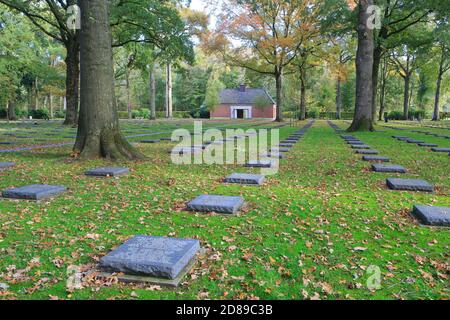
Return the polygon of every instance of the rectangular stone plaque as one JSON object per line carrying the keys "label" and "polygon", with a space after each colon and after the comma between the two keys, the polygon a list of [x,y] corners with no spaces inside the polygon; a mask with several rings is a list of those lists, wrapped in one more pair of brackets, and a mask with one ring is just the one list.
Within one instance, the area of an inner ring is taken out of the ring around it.
{"label": "rectangular stone plaque", "polygon": [[268,168],[272,167],[273,163],[273,160],[251,160],[244,166],[248,167],[263,168]]}
{"label": "rectangular stone plaque", "polygon": [[433,186],[426,181],[422,180],[412,179],[410,179],[388,178],[386,181],[388,187],[393,190],[401,190],[418,191],[433,192],[434,189]]}
{"label": "rectangular stone plaque", "polygon": [[225,178],[225,182],[230,183],[242,184],[259,185],[263,184],[265,177],[264,175],[256,174],[236,173],[234,173]]}
{"label": "rectangular stone plaque", "polygon": [[279,147],[286,147],[290,148],[293,147],[293,144],[289,143],[281,143],[280,142]]}
{"label": "rectangular stone plaque", "polygon": [[356,150],[355,153],[360,154],[371,155],[375,155],[379,154],[379,151],[375,150],[365,149],[359,149],[361,150]]}
{"label": "rectangular stone plaque", "polygon": [[176,278],[180,273],[195,257],[200,248],[200,244],[198,240],[192,239],[185,239],[145,236],[135,236],[117,248],[112,251],[107,255],[100,259],[100,269],[113,272],[122,272],[126,274],[150,276],[171,279]]}
{"label": "rectangular stone plaque", "polygon": [[373,161],[384,162],[388,162],[391,160],[387,157],[379,156],[364,156],[363,155],[362,160],[367,161]]}
{"label": "rectangular stone plaque", "polygon": [[439,145],[432,143],[420,143],[417,145],[424,147],[436,147]]}
{"label": "rectangular stone plaque", "polygon": [[377,164],[372,164],[372,170],[376,172],[381,172],[400,173],[406,173],[407,171],[405,168],[399,165],[395,165]]}
{"label": "rectangular stone plaque", "polygon": [[10,189],[2,191],[2,196],[5,198],[17,199],[30,200],[39,200],[52,197],[60,194],[68,190],[63,186],[58,186],[39,184],[34,185],[30,185],[22,187]]}
{"label": "rectangular stone plaque", "polygon": [[362,145],[351,145],[351,148],[354,149],[368,149],[372,148],[370,146],[361,144]]}
{"label": "rectangular stone plaque", "polygon": [[270,148],[270,151],[273,152],[288,152],[291,150],[288,148]]}
{"label": "rectangular stone plaque", "polygon": [[15,166],[15,163],[13,162],[0,162],[0,169],[9,168]]}
{"label": "rectangular stone plaque", "polygon": [[416,218],[422,223],[426,225],[439,226],[446,226],[446,227],[450,226],[450,207],[425,206],[419,205],[414,205],[412,215]]}
{"label": "rectangular stone plaque", "polygon": [[441,152],[450,153],[450,148],[432,148],[431,150],[434,152]]}
{"label": "rectangular stone plaque", "polygon": [[234,214],[238,212],[240,208],[244,205],[244,199],[239,196],[230,196],[208,195],[202,195],[189,202],[187,206],[189,210],[201,212],[213,212],[229,214]]}

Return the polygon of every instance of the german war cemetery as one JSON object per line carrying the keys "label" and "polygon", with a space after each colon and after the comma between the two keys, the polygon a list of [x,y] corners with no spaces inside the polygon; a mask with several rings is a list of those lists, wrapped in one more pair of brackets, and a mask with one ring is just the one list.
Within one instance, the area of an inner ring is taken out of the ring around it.
{"label": "german war cemetery", "polygon": [[[170,0],[111,1],[103,0],[0,0],[0,300],[194,300],[251,301],[263,307],[258,315],[271,314],[271,302],[312,300],[450,300],[450,73],[449,1],[334,0],[330,1],[294,0]],[[183,309],[171,313],[188,314],[193,310]]]}

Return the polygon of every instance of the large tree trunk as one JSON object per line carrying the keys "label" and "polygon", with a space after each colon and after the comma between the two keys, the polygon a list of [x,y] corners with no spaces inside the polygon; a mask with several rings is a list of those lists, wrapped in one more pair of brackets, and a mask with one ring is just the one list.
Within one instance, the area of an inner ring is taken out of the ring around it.
{"label": "large tree trunk", "polygon": [[305,120],[306,118],[306,74],[304,69],[303,67],[300,71],[300,80],[301,84],[300,97],[300,109],[299,120]]}
{"label": "large tree trunk", "polygon": [[385,110],[386,90],[387,72],[387,65],[386,58],[385,58],[382,65],[381,85],[380,94],[380,108],[378,118],[379,122],[383,120],[383,118]]}
{"label": "large tree trunk", "polygon": [[173,106],[172,101],[172,68],[170,63],[168,63],[166,69],[166,118],[172,118],[172,110]]}
{"label": "large tree trunk", "polygon": [[156,87],[155,70],[155,66],[153,63],[150,68],[150,115],[150,119],[155,121],[156,117]]}
{"label": "large tree trunk", "polygon": [[434,104],[433,121],[438,121],[440,117],[440,106],[439,108],[440,100],[440,95],[442,79],[443,71],[443,64],[444,60],[442,59],[441,59],[436,87],[435,98]]}
{"label": "large tree trunk", "polygon": [[383,80],[381,85],[380,96],[380,103],[379,118],[378,116],[379,121],[382,121],[384,115],[385,109],[385,86],[386,88],[385,80]]}
{"label": "large tree trunk", "polygon": [[342,101],[342,89],[340,76],[339,75],[337,79],[336,92],[336,119],[340,120],[341,119]]}
{"label": "large tree trunk", "polygon": [[7,116],[8,120],[12,121],[17,120],[17,117],[15,111],[15,105],[14,101],[9,100],[8,102],[7,109]]}
{"label": "large tree trunk", "polygon": [[127,105],[128,119],[132,120],[132,114],[131,99],[130,86],[129,71],[127,71],[126,74],[126,89],[127,101]]}
{"label": "large tree trunk", "polygon": [[373,63],[374,46],[373,35],[373,30],[368,28],[367,23],[369,16],[367,8],[373,4],[373,0],[360,0],[358,7],[358,46],[356,60],[356,98],[354,118],[352,123],[348,131],[373,131],[372,109],[373,89],[372,83]]}
{"label": "large tree trunk", "polygon": [[38,82],[38,77],[35,78],[35,82],[34,91],[35,89],[34,96],[34,110],[40,109],[39,108],[39,99]]}
{"label": "large tree trunk", "polygon": [[53,105],[53,95],[50,93],[48,97],[49,109],[50,118],[53,118],[54,114]]}
{"label": "large tree trunk", "polygon": [[276,117],[275,121],[279,122],[283,121],[282,108],[282,70],[278,70],[277,66],[276,69],[275,73],[276,87]]}
{"label": "large tree trunk", "polygon": [[67,45],[66,43],[67,56],[65,60],[66,66],[66,114],[65,118],[64,125],[68,125],[75,126],[77,123],[78,114],[79,94],[79,87],[80,65],[79,67],[80,59],[79,54],[80,46],[78,36],[77,37],[69,39]]}
{"label": "large tree trunk", "polygon": [[91,0],[89,1],[81,1],[81,56],[81,99],[79,121],[77,138],[74,148],[74,153],[79,154],[81,158],[93,158],[102,157],[114,160],[119,159],[130,159],[145,158],[142,154],[135,150],[127,141],[120,130],[114,91],[114,78],[112,49],[111,44],[112,40],[108,16],[108,0]]}
{"label": "large tree trunk", "polygon": [[380,46],[377,46],[374,51],[374,59],[372,71],[373,72],[372,77],[372,118],[375,122],[376,118],[377,110],[377,103],[378,83],[380,65],[381,61],[382,49]]}
{"label": "large tree trunk", "polygon": [[403,108],[403,116],[405,120],[408,120],[409,118],[409,94],[410,88],[409,90],[410,84],[410,75],[406,75],[404,78],[404,89]]}

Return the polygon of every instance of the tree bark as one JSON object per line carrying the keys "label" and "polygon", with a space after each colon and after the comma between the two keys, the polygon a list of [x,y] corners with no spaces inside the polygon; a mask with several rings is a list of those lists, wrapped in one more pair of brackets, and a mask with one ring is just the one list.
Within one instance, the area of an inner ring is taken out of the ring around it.
{"label": "tree bark", "polygon": [[78,36],[74,38],[70,38],[66,45],[67,55],[65,60],[66,66],[66,111],[65,120],[63,124],[66,125],[75,126],[77,123],[78,114],[79,94],[80,60],[79,54],[80,46]]}
{"label": "tree bark", "polygon": [[172,118],[172,107],[173,109],[172,100],[172,68],[170,63],[168,63],[166,69],[166,118]]}
{"label": "tree bark", "polygon": [[442,78],[444,71],[443,72],[444,56],[444,52],[443,54],[440,62],[438,76],[436,87],[433,116],[432,121],[438,121],[440,118],[440,106],[439,108],[440,100],[440,96],[441,88]]}
{"label": "tree bark", "polygon": [[127,105],[128,119],[132,120],[132,110],[131,105],[130,88],[129,71],[127,71],[126,74],[126,89],[127,101]]}
{"label": "tree bark", "polygon": [[342,91],[341,80],[339,76],[338,76],[337,80],[336,91],[336,119],[340,120],[341,119],[342,101]]}
{"label": "tree bark", "polygon": [[409,90],[410,84],[410,75],[406,75],[404,78],[404,90],[403,107],[404,119],[407,120],[409,119],[409,94],[410,88]]}
{"label": "tree bark", "polygon": [[378,116],[379,121],[382,121],[383,119],[384,114],[385,110],[385,86],[386,88],[385,80],[383,80],[381,85],[380,98],[380,103],[379,118]]}
{"label": "tree bark", "polygon": [[277,103],[276,110],[276,117],[275,121],[279,122],[283,121],[282,108],[282,80],[283,82],[282,75],[282,71],[281,69],[280,71],[278,67],[275,67],[276,92],[276,105]]}
{"label": "tree bark", "polygon": [[372,109],[373,89],[372,79],[373,71],[373,59],[374,51],[373,30],[367,27],[367,23],[369,16],[367,10],[369,6],[373,5],[373,0],[360,0],[358,6],[358,46],[356,60],[356,98],[354,118],[348,132],[359,131],[373,131]]}
{"label": "tree bark", "polygon": [[378,84],[380,64],[381,62],[382,48],[378,45],[374,50],[374,59],[372,71],[373,72],[372,77],[372,118],[375,122],[376,119],[377,109],[377,102]]}
{"label": "tree bark", "polygon": [[12,121],[17,120],[17,117],[15,111],[15,105],[14,101],[9,100],[8,102],[7,111],[8,114],[7,115],[8,120]]}
{"label": "tree bark", "polygon": [[150,115],[150,119],[155,121],[156,117],[156,87],[155,70],[155,66],[153,63],[150,68]]}
{"label": "tree bark", "polygon": [[31,87],[29,93],[29,104],[28,109],[29,111],[38,109],[37,108],[37,81],[35,78],[32,82]]}
{"label": "tree bark", "polygon": [[383,120],[383,118],[385,110],[386,87],[387,75],[387,66],[386,57],[383,61],[382,66],[382,70],[381,79],[380,84],[381,82],[380,97],[380,106],[378,118],[379,122]]}
{"label": "tree bark", "polygon": [[81,37],[80,41],[81,83],[81,99],[77,138],[74,148],[74,153],[84,159],[103,157],[114,160],[121,159],[141,159],[145,157],[133,148],[127,141],[120,130],[114,91],[114,80],[113,59],[111,43],[112,39],[108,16],[108,0],[91,0],[89,1],[81,1]]}
{"label": "tree bark", "polygon": [[306,73],[304,69],[305,68],[301,68],[300,73],[301,90],[300,91],[300,109],[299,120],[305,120],[306,118]]}
{"label": "tree bark", "polygon": [[53,95],[50,93],[48,97],[48,101],[49,109],[50,118],[53,118],[54,114],[53,105]]}

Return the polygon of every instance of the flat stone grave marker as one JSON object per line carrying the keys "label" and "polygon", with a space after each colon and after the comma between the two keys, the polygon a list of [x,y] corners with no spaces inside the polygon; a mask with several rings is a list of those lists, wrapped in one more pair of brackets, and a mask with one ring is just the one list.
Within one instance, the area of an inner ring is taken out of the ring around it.
{"label": "flat stone grave marker", "polygon": [[360,154],[371,155],[375,155],[379,154],[379,151],[375,150],[367,149],[358,149],[360,150],[356,150],[355,153]]}
{"label": "flat stone grave marker", "polygon": [[88,171],[84,174],[88,176],[105,177],[115,177],[127,174],[129,173],[129,169],[128,168],[118,167],[99,167],[101,168],[96,168],[88,170]]}
{"label": "flat stone grave marker", "polygon": [[52,197],[60,194],[68,190],[63,186],[59,186],[40,184],[36,184],[17,188],[14,188],[2,191],[2,197],[7,198],[13,199],[34,200],[39,200]]}
{"label": "flat stone grave marker", "polygon": [[400,141],[406,141],[411,139],[407,137],[400,137],[396,139]]}
{"label": "flat stone grave marker", "polygon": [[422,224],[434,226],[450,226],[450,207],[427,206],[419,205],[414,205],[412,215],[422,223]]}
{"label": "flat stone grave marker", "polygon": [[189,202],[187,206],[189,210],[201,212],[213,212],[229,214],[235,214],[241,209],[244,204],[244,199],[239,196],[231,196],[209,195],[202,195]]}
{"label": "flat stone grave marker", "polygon": [[399,173],[406,173],[407,171],[405,168],[399,165],[394,165],[376,164],[372,164],[372,171],[376,172],[380,172]]}
{"label": "flat stone grave marker", "polygon": [[162,140],[158,139],[155,139],[153,140],[143,140],[139,142],[141,143],[143,143],[150,144],[158,143]]}
{"label": "flat stone grave marker", "polygon": [[159,140],[164,141],[172,141],[172,139],[170,138],[162,138]]}
{"label": "flat stone grave marker", "polygon": [[433,143],[419,143],[418,145],[422,147],[438,147],[438,145]]}
{"label": "flat stone grave marker", "polygon": [[351,145],[351,148],[354,149],[368,149],[372,148],[370,146],[361,144],[362,145],[357,144],[359,145]]}
{"label": "flat stone grave marker", "polygon": [[341,137],[344,139],[356,139],[356,137],[347,135],[342,135]]}
{"label": "flat stone grave marker", "polygon": [[270,148],[270,151],[273,152],[283,152],[283,153],[291,151],[290,150],[290,148]]}
{"label": "flat stone grave marker", "polygon": [[289,143],[281,143],[280,142],[279,147],[289,147],[289,148],[293,147],[293,144]]}
{"label": "flat stone grave marker", "polygon": [[432,148],[431,150],[434,152],[441,152],[450,153],[450,148]]}
{"label": "flat stone grave marker", "polygon": [[357,139],[344,139],[344,141],[346,141],[348,143],[359,142],[363,142],[361,140]]}
{"label": "flat stone grave marker", "polygon": [[357,140],[350,140],[352,141],[347,141],[347,144],[356,145],[364,145],[365,143],[361,141]]}
{"label": "flat stone grave marker", "polygon": [[424,141],[412,139],[406,140],[407,143],[415,144],[424,143]]}
{"label": "flat stone grave marker", "polygon": [[100,269],[110,272],[122,272],[126,274],[125,279],[127,275],[137,275],[145,277],[154,277],[163,279],[178,280],[173,282],[167,282],[167,284],[177,286],[182,278],[192,266],[196,256],[200,249],[200,244],[198,240],[192,239],[167,238],[163,237],[145,236],[139,235],[128,240],[105,256],[100,259]]}
{"label": "flat stone grave marker", "polygon": [[393,190],[401,190],[418,191],[433,192],[434,189],[433,186],[426,181],[422,180],[412,179],[410,179],[388,178],[386,181],[388,187]]}
{"label": "flat stone grave marker", "polygon": [[13,162],[0,162],[0,169],[9,168],[15,166],[15,163]]}
{"label": "flat stone grave marker", "polygon": [[234,173],[225,178],[225,182],[230,183],[243,184],[256,185],[260,185],[264,183],[265,177],[264,175],[256,174],[236,173]]}
{"label": "flat stone grave marker", "polygon": [[11,145],[15,143],[12,142],[0,142],[0,145]]}
{"label": "flat stone grave marker", "polygon": [[387,157],[379,156],[373,156],[367,155],[369,156],[364,156],[363,155],[362,160],[367,161],[371,161],[384,162],[388,162],[391,160]]}
{"label": "flat stone grave marker", "polygon": [[251,160],[244,166],[248,167],[261,168],[268,168],[272,167],[273,163],[273,160]]}

